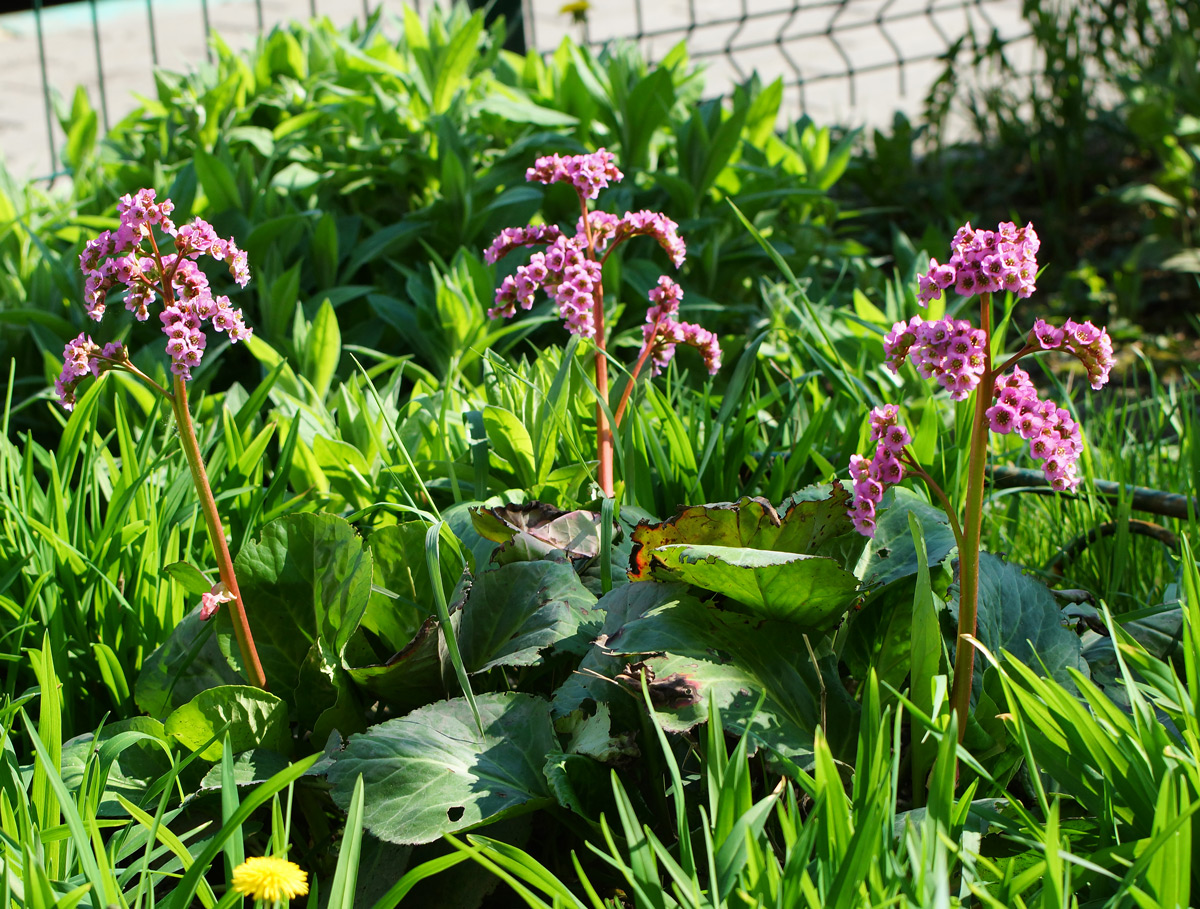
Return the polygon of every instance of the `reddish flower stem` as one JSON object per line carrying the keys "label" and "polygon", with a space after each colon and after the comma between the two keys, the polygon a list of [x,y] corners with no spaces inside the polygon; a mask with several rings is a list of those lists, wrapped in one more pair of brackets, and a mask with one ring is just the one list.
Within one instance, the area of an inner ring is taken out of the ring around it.
{"label": "reddish flower stem", "polygon": [[[237,582],[222,523],[208,479],[188,403],[186,382],[176,374],[173,385],[174,394],[169,396],[179,430],[181,442],[198,496],[208,535],[216,557],[220,579],[226,589],[233,597],[228,606],[244,669],[251,684],[267,691],[267,681],[253,639],[244,605]],[[151,232],[150,241],[161,276],[161,288],[164,304],[172,299],[171,290],[175,268],[169,274],[164,271],[157,244]]]}
{"label": "reddish flower stem", "polygon": [[654,324],[655,332],[651,334],[650,339],[645,345],[630,375],[629,381],[624,390],[614,415],[614,424],[619,428],[624,413],[637,379],[654,346],[655,335],[658,330],[659,321]]}
{"label": "reddish flower stem", "polygon": [[[597,350],[595,360],[595,373],[597,393],[596,416],[597,432],[598,483],[604,496],[610,498],[614,496],[614,472],[613,468],[614,452],[613,432],[606,413],[609,394],[608,372],[602,276],[594,295],[593,314]],[[588,258],[595,260],[595,248],[586,197],[579,193],[583,224],[588,248]]]}
{"label": "reddish flower stem", "polygon": [[975,393],[975,410],[971,432],[965,505],[959,559],[959,617],[951,701],[957,720],[959,742],[963,741],[966,731],[973,675],[974,649],[968,638],[975,635],[977,626],[980,555],[983,501],[989,427],[986,412],[992,401],[996,378],[991,359],[991,294],[981,294],[981,328],[985,334],[984,353],[984,371]]}
{"label": "reddish flower stem", "polygon": [[234,599],[227,604],[242,658],[243,666],[252,685],[265,690],[269,687],[253,640],[246,613],[234,571],[232,559],[226,542],[224,530],[205,470],[199,445],[188,405],[186,384],[181,377],[175,376],[172,403],[183,448],[199,498],[208,534],[216,556],[221,581]]}
{"label": "reddish flower stem", "polygon": [[922,480],[930,491],[942,505],[946,512],[953,535],[961,553],[964,546],[963,534],[956,514],[945,492],[919,464],[906,449],[901,458],[910,475]]}

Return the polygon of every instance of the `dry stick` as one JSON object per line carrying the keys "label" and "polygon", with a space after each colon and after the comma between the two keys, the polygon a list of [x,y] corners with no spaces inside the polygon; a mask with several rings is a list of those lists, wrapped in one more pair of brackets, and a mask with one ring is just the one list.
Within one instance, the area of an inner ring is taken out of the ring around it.
{"label": "dry stick", "polygon": [[[1094,479],[1091,483],[1097,497],[1112,503],[1118,502],[1123,497],[1128,499],[1132,510],[1186,520],[1188,515],[1189,497],[1182,494],[1168,492],[1145,487]],[[1080,498],[1079,494],[1057,492],[1051,488],[1042,471],[1008,466],[993,466],[988,468],[988,476],[993,486],[999,489],[1008,488],[1019,488],[1035,494],[1056,495],[1068,498]],[[1191,499],[1192,508],[1200,509],[1200,504]]]}

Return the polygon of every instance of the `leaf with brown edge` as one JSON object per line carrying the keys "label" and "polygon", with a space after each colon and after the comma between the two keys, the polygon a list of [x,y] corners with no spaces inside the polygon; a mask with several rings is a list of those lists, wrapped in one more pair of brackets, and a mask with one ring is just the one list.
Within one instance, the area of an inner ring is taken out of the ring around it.
{"label": "leaf with brown edge", "polygon": [[793,554],[817,555],[834,559],[841,568],[846,568],[861,549],[861,544],[846,546],[847,535],[853,533],[853,526],[846,514],[850,499],[849,493],[835,480],[826,496],[823,487],[813,487],[790,498],[782,518],[768,501],[759,497],[744,497],[736,502],[710,504],[684,508],[674,517],[657,524],[642,524],[633,530],[630,581],[640,581],[667,577],[653,572],[655,564],[653,553],[661,547],[675,545],[721,546]]}
{"label": "leaf with brown edge", "polygon": [[[571,560],[594,559],[600,552],[599,514],[581,510],[566,512],[545,503],[534,502],[526,504],[512,504],[488,508],[474,508],[470,510],[475,530],[483,537],[503,545],[493,559],[498,562],[537,560],[556,552],[564,553]],[[614,542],[620,539],[621,529],[614,521],[613,532]]]}

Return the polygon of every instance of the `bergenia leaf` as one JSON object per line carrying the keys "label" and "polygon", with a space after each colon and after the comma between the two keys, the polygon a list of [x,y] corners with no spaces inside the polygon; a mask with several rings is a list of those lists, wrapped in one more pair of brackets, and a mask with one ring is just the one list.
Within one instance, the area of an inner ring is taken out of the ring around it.
{"label": "bergenia leaf", "polygon": [[849,568],[863,546],[846,514],[849,495],[836,481],[827,493],[819,488],[791,499],[783,517],[764,499],[744,497],[737,502],[690,507],[664,523],[638,525],[633,534],[630,580],[682,581],[726,597],[730,608],[762,617],[789,621],[813,631],[823,631],[835,624],[856,599],[858,582]]}
{"label": "bergenia leaf", "polygon": [[402,717],[381,723],[363,734],[351,736],[328,772],[334,801],[343,807],[348,805],[358,776],[362,775],[366,795],[364,825],[376,837],[387,842],[415,844],[431,842],[448,833],[538,808],[553,801],[542,767],[548,756],[560,751],[546,700],[522,693],[488,693],[475,698],[483,729],[481,733],[466,701],[461,698],[434,703]]}

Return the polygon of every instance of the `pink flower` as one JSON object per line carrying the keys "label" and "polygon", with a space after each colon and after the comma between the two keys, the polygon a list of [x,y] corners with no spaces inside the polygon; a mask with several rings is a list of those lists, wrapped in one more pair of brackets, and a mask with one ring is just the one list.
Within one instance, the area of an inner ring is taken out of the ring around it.
{"label": "pink flower", "polygon": [[632,236],[647,235],[655,237],[677,268],[681,266],[686,256],[686,246],[677,233],[678,225],[664,214],[645,210],[635,212],[627,212],[616,226],[613,246]]}
{"label": "pink flower", "polygon": [[218,581],[209,592],[201,595],[200,619],[207,622],[218,610],[221,604],[233,601],[235,597],[228,590],[222,581]]}
{"label": "pink flower", "polygon": [[881,501],[886,487],[900,482],[905,475],[904,464],[898,459],[911,440],[911,435],[899,421],[899,409],[894,403],[872,409],[870,417],[871,439],[878,443],[871,461],[858,454],[850,455],[850,475],[853,482],[854,495],[847,513],[859,533],[873,538],[876,528],[876,508]]}
{"label": "pink flower", "polygon": [[983,375],[985,335],[981,330],[972,328],[968,321],[946,319],[927,321],[916,315],[908,324],[897,322],[883,340],[888,367],[895,373],[908,357],[923,377],[934,378],[949,391],[953,400],[964,400],[979,383]]}
{"label": "pink flower", "polygon": [[1028,336],[1027,344],[1046,350],[1063,350],[1075,356],[1085,366],[1091,386],[1095,391],[1107,384],[1114,361],[1111,339],[1105,329],[1098,328],[1089,321],[1081,323],[1068,319],[1062,328],[1053,327],[1041,319],[1037,319]]}
{"label": "pink flower", "polygon": [[82,333],[64,346],[63,367],[55,383],[55,390],[61,406],[68,411],[73,410],[76,399],[75,392],[79,382],[89,374],[96,378],[103,372],[129,360],[123,344],[111,341],[102,348],[88,336]]}
{"label": "pink flower", "polygon": [[484,252],[484,259],[487,264],[493,264],[517,247],[538,244],[551,243],[561,235],[561,231],[554,225],[529,225],[523,228],[504,228],[500,234]]}
{"label": "pink flower", "polygon": [[957,294],[965,296],[1008,290],[1025,299],[1034,291],[1034,279],[1037,271],[1036,256],[1040,242],[1031,224],[1019,229],[1009,221],[999,225],[996,231],[976,230],[968,223],[958,230],[952,244],[952,257],[946,265],[939,265],[936,259],[931,259],[929,268],[925,274],[918,277],[918,302],[924,306],[941,296],[941,291],[952,286]]}
{"label": "pink flower", "polygon": [[619,182],[624,176],[615,166],[615,156],[601,148],[592,154],[563,157],[556,154],[537,159],[534,166],[526,171],[526,181],[548,184],[570,181],[582,198],[596,199],[601,189],[607,188],[611,182]]}
{"label": "pink flower", "polygon": [[1039,399],[1035,388],[1024,370],[1014,366],[1012,372],[997,379],[995,393],[999,402],[986,410],[991,430],[1001,434],[1016,432],[1029,443],[1031,457],[1043,462],[1043,473],[1054,488],[1068,490],[1077,487],[1076,463],[1083,449],[1082,435],[1077,424],[1066,409]]}

